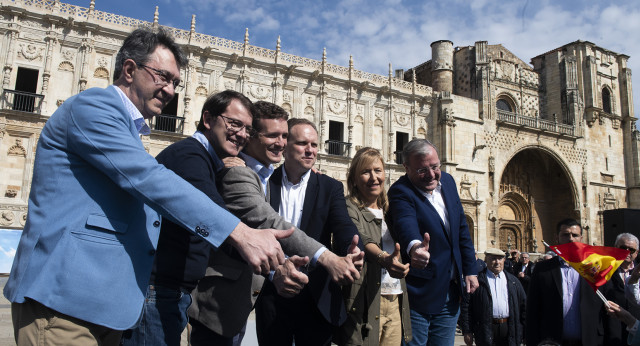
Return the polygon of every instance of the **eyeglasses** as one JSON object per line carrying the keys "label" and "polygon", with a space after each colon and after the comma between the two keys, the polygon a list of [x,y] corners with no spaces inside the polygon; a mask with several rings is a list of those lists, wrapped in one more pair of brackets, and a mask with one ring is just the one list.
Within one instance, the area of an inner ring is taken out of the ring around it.
{"label": "eyeglasses", "polygon": [[243,130],[244,129],[249,136],[251,136],[255,135],[256,131],[254,130],[252,126],[248,126],[244,124],[240,121],[236,119],[230,118],[222,115],[218,115],[223,119],[223,121],[227,130],[233,132],[234,134],[239,132]]}
{"label": "eyeglasses", "polygon": [[[171,83],[174,89],[174,92],[178,92],[182,91],[183,87],[180,79],[170,79],[167,71],[160,70],[140,63],[135,63],[139,66],[151,70],[156,73],[151,73],[153,80],[156,85],[162,86],[163,89],[165,87]],[[155,77],[159,77],[159,80],[155,78]]]}
{"label": "eyeglasses", "polygon": [[621,246],[617,247],[621,249],[627,250],[631,253],[629,254],[633,254],[638,250],[633,248],[632,248],[622,245],[624,246]]}
{"label": "eyeglasses", "polygon": [[434,165],[422,168],[416,170],[417,174],[422,176],[430,172],[430,171],[437,172],[440,170],[441,164],[437,164],[435,165]]}

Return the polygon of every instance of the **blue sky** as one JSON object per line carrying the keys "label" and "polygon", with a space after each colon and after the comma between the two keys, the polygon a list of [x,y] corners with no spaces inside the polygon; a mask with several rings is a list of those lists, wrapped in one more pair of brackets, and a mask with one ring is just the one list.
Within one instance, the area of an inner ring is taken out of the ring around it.
{"label": "blue sky", "polygon": [[[153,20],[155,6],[159,6],[159,24],[189,30],[192,14],[196,14],[196,31],[237,41],[243,41],[245,28],[249,28],[250,44],[275,50],[277,38],[281,36],[281,47],[284,52],[320,60],[323,48],[327,47],[327,58],[330,63],[348,66],[349,56],[353,55],[355,68],[363,71],[387,75],[389,62],[396,69],[408,69],[431,58],[429,43],[444,39],[451,40],[455,46],[471,46],[476,41],[487,41],[491,44],[501,44],[525,61],[545,52],[579,39],[592,42],[607,49],[630,56],[629,65],[636,74],[640,74],[640,1],[520,0],[498,2],[486,0],[451,0],[443,1],[421,0],[357,0],[339,1],[279,0],[96,0],[96,9],[149,21]],[[637,106],[640,99],[640,80],[634,76],[634,102]],[[85,7],[89,6],[90,0],[62,0],[68,3]],[[636,115],[640,109],[634,106]]]}
{"label": "blue sky", "polygon": [[14,230],[0,229],[0,273],[9,273],[13,262],[13,260],[17,247],[21,234],[21,230]]}

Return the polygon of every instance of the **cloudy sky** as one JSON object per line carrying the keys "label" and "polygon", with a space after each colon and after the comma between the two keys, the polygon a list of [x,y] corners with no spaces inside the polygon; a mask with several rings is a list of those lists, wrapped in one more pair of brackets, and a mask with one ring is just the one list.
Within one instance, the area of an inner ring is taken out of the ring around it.
{"label": "cloudy sky", "polygon": [[[396,69],[408,69],[431,58],[430,43],[442,39],[451,40],[455,46],[471,46],[476,41],[487,41],[491,44],[501,44],[528,63],[532,57],[577,40],[586,40],[618,53],[630,55],[629,65],[636,74],[633,79],[636,117],[640,109],[640,39],[640,1],[522,0],[504,1],[474,0],[449,0],[443,1],[421,0],[351,0],[345,1],[288,0],[96,0],[96,9],[145,20],[152,21],[155,6],[159,6],[159,18],[160,24],[186,29],[190,29],[191,15],[196,13],[196,31],[237,41],[243,41],[245,28],[249,28],[250,44],[275,50],[277,38],[281,37],[283,52],[321,60],[322,50],[326,46],[328,62],[348,67],[349,56],[353,55],[355,69],[386,75],[389,62]],[[90,0],[62,0],[68,3],[88,7]]]}

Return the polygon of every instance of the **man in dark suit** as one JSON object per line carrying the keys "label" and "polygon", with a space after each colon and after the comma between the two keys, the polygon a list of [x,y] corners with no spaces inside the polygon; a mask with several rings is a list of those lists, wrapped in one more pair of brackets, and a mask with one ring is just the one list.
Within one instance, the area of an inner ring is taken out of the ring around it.
{"label": "man in dark suit", "polygon": [[530,255],[526,252],[522,252],[520,255],[520,261],[515,265],[513,275],[517,277],[522,285],[526,293],[528,290],[529,283],[531,276],[533,266],[530,262]]}
{"label": "man in dark suit", "polygon": [[439,170],[441,165],[436,148],[426,139],[414,139],[406,145],[403,151],[403,158],[406,174],[389,188],[389,221],[400,242],[404,259],[412,265],[406,280],[411,311],[413,339],[408,345],[453,345],[456,325],[460,309],[460,299],[463,289],[472,294],[478,286],[475,252],[471,239],[466,219],[453,178],[448,174]]}
{"label": "man in dark suit", "polygon": [[[199,280],[205,276],[209,255],[214,249],[199,237],[171,221],[166,220],[162,225],[141,322],[136,328],[124,332],[121,345],[139,345],[143,344],[164,345],[179,345],[181,335],[187,323],[187,309],[191,303],[191,292],[196,286]],[[224,207],[224,202],[216,186],[216,175],[224,166],[221,159],[237,156],[247,142],[252,131],[252,122],[253,104],[246,96],[234,91],[228,90],[210,96],[204,103],[199,124],[193,136],[172,144],[166,148],[156,157],[157,161],[180,176],[204,193],[217,204]]]}
{"label": "man in dark suit", "polygon": [[[614,246],[629,251],[628,255],[623,261],[609,281],[606,286],[602,288],[603,293],[607,299],[616,303],[622,308],[626,310],[634,316],[640,317],[640,307],[634,302],[627,299],[625,295],[625,287],[634,269],[634,262],[637,256],[639,246],[637,237],[629,233],[621,233],[616,238]],[[628,332],[625,325],[619,320],[610,318],[608,327],[605,334],[605,344],[623,344],[627,342]]]}
{"label": "man in dark suit", "polygon": [[[315,163],[318,147],[318,135],[314,123],[303,119],[290,119],[289,124],[289,135],[284,153],[285,163],[275,171],[269,180],[271,206],[284,218],[324,245],[328,249],[332,249],[340,256],[346,255],[353,242],[354,237],[358,232],[347,212],[342,183],[325,175],[314,173],[311,169]],[[256,320],[258,340],[261,345],[290,345],[294,342],[299,345],[330,345],[333,327],[341,325],[347,317],[340,288],[323,267],[317,267],[309,273],[309,284],[294,298],[285,298],[278,295],[272,282],[266,282],[261,296],[256,305]],[[321,258],[329,251],[315,253],[314,258]]]}
{"label": "man in dark suit", "polygon": [[[548,259],[537,264],[530,281],[527,299],[526,335],[527,345],[537,345],[544,340],[560,343],[564,345],[602,345],[604,334],[604,321],[606,321],[606,313],[603,302],[594,292],[590,285],[572,268],[558,256]],[[582,238],[582,227],[575,219],[566,219],[559,222],[557,226],[558,244],[563,244],[571,242],[580,242]]]}

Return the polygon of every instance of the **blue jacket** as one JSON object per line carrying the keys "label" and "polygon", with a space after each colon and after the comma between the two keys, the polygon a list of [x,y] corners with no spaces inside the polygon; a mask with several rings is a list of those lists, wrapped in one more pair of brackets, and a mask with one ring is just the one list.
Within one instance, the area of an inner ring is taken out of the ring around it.
{"label": "blue jacket", "polygon": [[448,214],[450,233],[448,236],[438,212],[423,194],[415,188],[406,175],[402,177],[391,186],[388,193],[390,206],[387,219],[400,244],[404,263],[411,263],[406,250],[410,242],[414,240],[422,241],[425,232],[430,234],[430,262],[425,269],[411,268],[406,279],[410,308],[424,314],[432,314],[439,313],[444,306],[451,279],[452,261],[457,269],[460,293],[462,293],[464,281],[463,276],[477,274],[475,252],[471,239],[464,212],[456,188],[455,180],[448,174],[442,171],[441,178],[442,194]]}
{"label": "blue jacket", "polygon": [[204,194],[161,165],[145,151],[135,126],[116,89],[110,87],[105,89],[91,89],[70,98],[50,117],[42,131],[37,147],[27,220],[4,293],[10,302],[23,303],[29,297],[54,310],[83,320],[122,331],[134,326],[140,316],[157,243],[162,215],[202,237],[217,248],[238,224],[239,220],[219,207]]}

